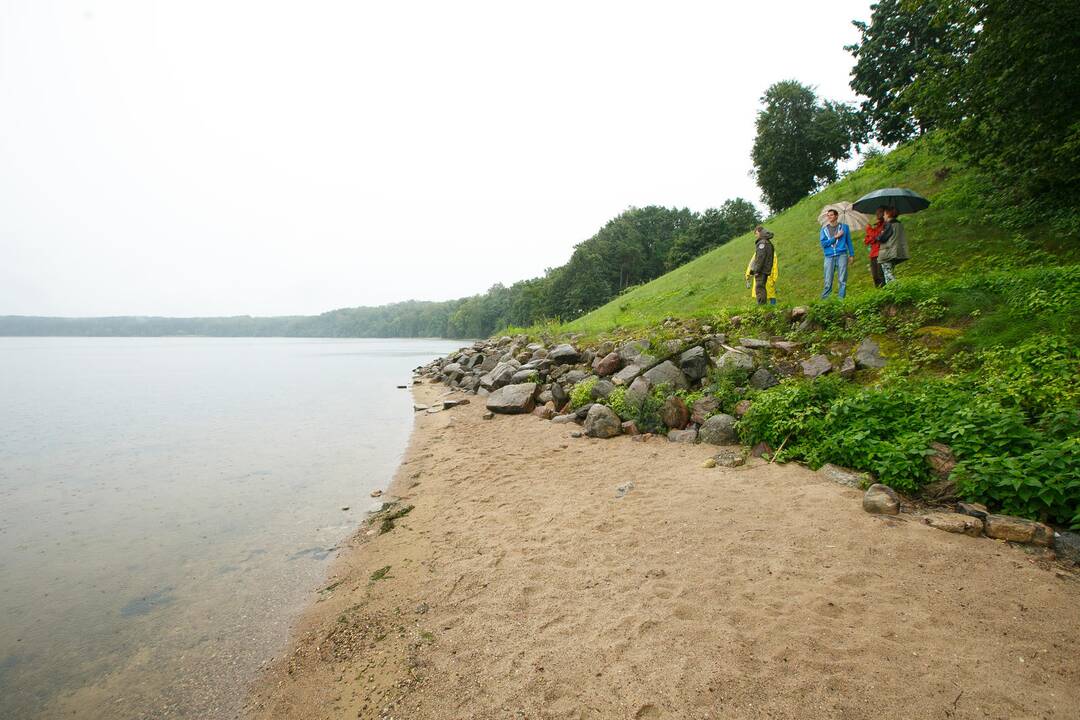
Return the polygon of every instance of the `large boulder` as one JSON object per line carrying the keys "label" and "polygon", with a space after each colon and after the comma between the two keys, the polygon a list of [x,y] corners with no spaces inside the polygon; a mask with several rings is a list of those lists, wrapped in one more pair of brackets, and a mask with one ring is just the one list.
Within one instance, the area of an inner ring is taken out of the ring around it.
{"label": "large boulder", "polygon": [[487,397],[486,405],[487,409],[493,412],[507,414],[514,414],[529,413],[534,409],[536,392],[538,386],[534,383],[525,383],[506,385],[497,389]]}
{"label": "large boulder", "polygon": [[672,361],[665,361],[642,374],[643,376],[652,386],[662,385],[666,385],[674,389],[686,389],[690,386],[686,376]]}
{"label": "large boulder", "polygon": [[595,383],[590,391],[590,396],[592,400],[597,401],[605,400],[615,388],[614,384],[608,380],[604,379],[600,379]]}
{"label": "large boulder", "polygon": [[870,486],[863,497],[863,509],[868,513],[896,515],[900,510],[900,497],[892,488],[883,484],[877,483]]}
{"label": "large boulder", "polygon": [[631,362],[645,351],[649,346],[647,342],[642,340],[633,340],[626,343],[619,348],[617,352],[621,359],[625,362]]}
{"label": "large boulder", "polygon": [[596,373],[601,376],[610,376],[619,370],[622,366],[622,360],[616,352],[610,352],[593,363],[593,368]]}
{"label": "large boulder", "polygon": [[661,410],[661,419],[666,426],[673,429],[683,429],[689,424],[690,416],[689,410],[682,398],[673,395],[666,400]]}
{"label": "large boulder", "polygon": [[699,380],[705,377],[708,371],[709,365],[708,357],[705,348],[701,346],[696,346],[687,350],[680,355],[679,362],[679,367],[686,376],[693,380]]}
{"label": "large boulder", "polygon": [[854,358],[856,366],[861,369],[875,369],[884,367],[887,361],[882,357],[879,344],[870,338],[864,338],[857,347],[855,351]]}
{"label": "large boulder", "polygon": [[651,390],[651,385],[644,377],[637,377],[630,385],[626,392],[625,399],[627,404],[633,407],[638,407],[645,401]]}
{"label": "large boulder", "polygon": [[495,390],[509,384],[517,370],[516,366],[507,362],[503,362],[498,364],[490,371],[480,378],[480,385],[486,389],[491,390]]}
{"label": "large boulder", "polygon": [[733,416],[723,413],[719,413],[707,419],[701,426],[699,430],[699,437],[702,442],[717,445],[728,445],[737,443],[737,437],[734,427],[736,420]]}
{"label": "large boulder", "polygon": [[989,537],[1014,542],[1048,546],[1053,545],[1054,531],[1045,524],[1017,517],[1003,515],[989,514],[985,518],[985,534]]}
{"label": "large boulder", "polygon": [[674,442],[692,444],[696,442],[698,438],[698,431],[692,427],[687,429],[674,429],[669,431],[668,436],[669,441]]}
{"label": "large boulder", "polygon": [[808,359],[801,362],[802,371],[804,376],[810,379],[814,379],[820,376],[830,372],[833,368],[832,364],[826,356],[822,354],[818,354],[812,356]]}
{"label": "large boulder", "polygon": [[699,425],[705,422],[708,417],[719,409],[720,403],[716,397],[711,395],[707,395],[700,398],[694,402],[691,408],[691,421]]}
{"label": "large boulder", "polygon": [[765,368],[758,368],[751,376],[749,380],[750,385],[755,388],[761,390],[765,390],[779,384],[777,379]]}
{"label": "large boulder", "polygon": [[562,344],[557,346],[548,353],[547,358],[558,364],[572,364],[577,363],[580,359],[580,354],[576,348],[569,344]]}
{"label": "large boulder", "polygon": [[717,362],[718,369],[741,369],[749,372],[753,370],[755,365],[754,360],[751,355],[747,352],[732,349],[727,351],[721,356]]}
{"label": "large boulder", "polygon": [[589,410],[584,422],[584,431],[587,436],[601,438],[612,438],[622,433],[622,424],[620,418],[609,408],[600,404],[593,404]]}
{"label": "large boulder", "polygon": [[510,383],[515,384],[534,381],[539,375],[538,371],[534,368],[523,368],[514,373],[511,379]]}

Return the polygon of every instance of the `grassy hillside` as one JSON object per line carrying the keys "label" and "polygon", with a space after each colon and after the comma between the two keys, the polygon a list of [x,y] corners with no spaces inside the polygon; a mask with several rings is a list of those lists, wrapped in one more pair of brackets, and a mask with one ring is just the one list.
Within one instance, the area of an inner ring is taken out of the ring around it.
{"label": "grassy hillside", "polygon": [[[778,300],[781,305],[805,304],[819,297],[823,275],[817,216],[824,205],[841,200],[853,201],[876,188],[895,186],[908,187],[931,199],[933,205],[925,212],[901,217],[907,228],[912,258],[898,269],[899,278],[939,276],[954,278],[961,273],[978,273],[1001,266],[1005,262],[1014,267],[1044,263],[1070,263],[1078,261],[1075,239],[1055,238],[1039,227],[1013,233],[983,220],[985,203],[977,177],[971,170],[945,158],[932,138],[904,146],[889,154],[868,160],[862,168],[764,223],[776,236],[774,240],[779,259]],[[629,329],[646,326],[668,317],[705,317],[722,309],[753,304],[744,282],[744,271],[753,251],[753,236],[748,233],[649,283],[630,290],[604,306],[564,326],[567,331],[597,333],[620,327]],[[869,275],[867,250],[862,242],[862,232],[855,232],[856,260],[849,273],[848,297],[874,292]]]}

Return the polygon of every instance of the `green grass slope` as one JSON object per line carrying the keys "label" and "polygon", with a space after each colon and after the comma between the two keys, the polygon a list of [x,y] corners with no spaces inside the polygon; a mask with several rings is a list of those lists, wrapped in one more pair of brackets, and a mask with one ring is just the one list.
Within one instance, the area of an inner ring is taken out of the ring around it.
{"label": "green grass slope", "polygon": [[[788,306],[807,303],[819,297],[823,274],[817,217],[825,204],[844,200],[853,201],[876,188],[896,186],[911,188],[929,198],[933,205],[925,212],[901,217],[907,228],[912,259],[897,270],[899,279],[938,276],[949,279],[1008,266],[1019,267],[1048,263],[1065,264],[1077,262],[1076,242],[1054,237],[1040,228],[1011,232],[982,220],[985,203],[975,172],[945,158],[932,137],[869,160],[861,168],[764,223],[773,233],[779,260],[778,303]],[[619,327],[629,329],[648,326],[668,317],[708,317],[722,309],[752,305],[752,299],[744,284],[744,271],[753,252],[753,236],[748,233],[649,283],[627,291],[609,303],[563,327],[569,332],[600,333]],[[852,233],[857,255],[848,277],[848,298],[875,292],[868,271],[868,254],[861,231]]]}

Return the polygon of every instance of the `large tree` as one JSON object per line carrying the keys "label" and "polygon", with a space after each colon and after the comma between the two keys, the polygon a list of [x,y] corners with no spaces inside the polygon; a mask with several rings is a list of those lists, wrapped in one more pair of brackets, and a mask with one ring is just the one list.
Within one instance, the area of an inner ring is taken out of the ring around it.
{"label": "large tree", "polygon": [[942,8],[940,0],[881,0],[872,6],[870,23],[857,20],[852,22],[860,32],[860,42],[844,47],[856,58],[851,73],[850,87],[865,99],[860,102],[862,118],[871,135],[884,145],[904,141],[933,128],[937,122],[937,113],[926,104],[916,110],[912,90],[917,80],[943,72],[946,66],[965,56],[968,50],[967,38],[952,31],[948,24],[934,21]]}
{"label": "large tree", "polygon": [[760,213],[753,204],[743,198],[735,198],[724,202],[719,209],[710,208],[696,218],[689,228],[675,238],[668,253],[666,269],[670,270],[691,260],[745,232],[750,230],[761,221]]}
{"label": "large tree", "polygon": [[765,201],[774,212],[786,209],[821,186],[838,179],[837,162],[850,156],[851,149],[860,139],[860,121],[853,109],[844,104],[828,101],[820,102],[812,89],[792,80],[776,83],[767,89],[762,98],[764,108],[758,112],[756,123],[757,132],[752,151],[755,175]]}

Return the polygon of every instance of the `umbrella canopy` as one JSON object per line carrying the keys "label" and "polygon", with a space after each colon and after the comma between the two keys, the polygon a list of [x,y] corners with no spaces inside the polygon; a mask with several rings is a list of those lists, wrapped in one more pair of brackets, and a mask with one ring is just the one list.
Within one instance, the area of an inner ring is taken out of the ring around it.
{"label": "umbrella canopy", "polygon": [[905,188],[887,188],[874,191],[865,195],[854,203],[853,207],[860,212],[873,213],[879,207],[895,206],[900,214],[907,214],[917,212],[926,209],[930,206],[930,201],[913,191]]}
{"label": "umbrella canopy", "polygon": [[827,223],[827,218],[826,214],[828,210],[836,210],[838,214],[838,221],[847,224],[851,230],[862,230],[868,226],[870,219],[864,214],[853,209],[852,203],[847,201],[840,201],[840,202],[829,204],[824,207],[819,214],[818,219],[820,225],[823,226]]}

